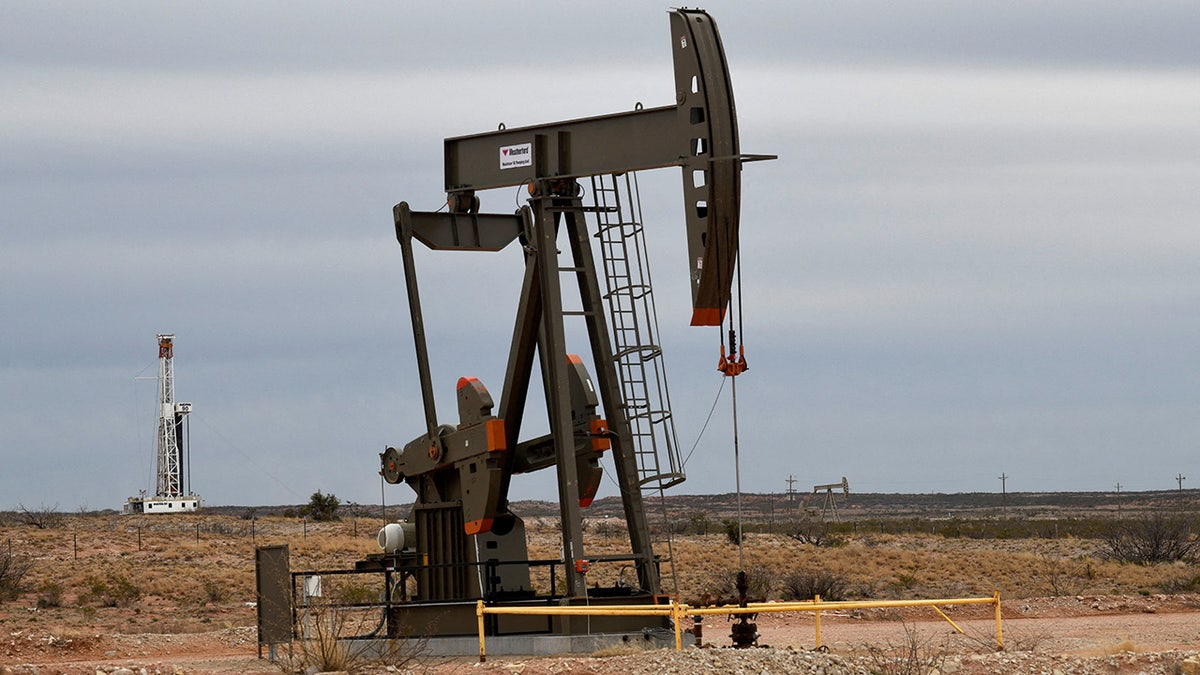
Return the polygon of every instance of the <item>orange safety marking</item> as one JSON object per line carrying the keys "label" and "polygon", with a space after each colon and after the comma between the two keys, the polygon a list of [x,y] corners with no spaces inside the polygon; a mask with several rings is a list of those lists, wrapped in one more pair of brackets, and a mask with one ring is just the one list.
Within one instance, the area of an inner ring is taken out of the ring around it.
{"label": "orange safety marking", "polygon": [[607,426],[606,419],[591,419],[590,426],[590,431],[593,436],[592,443],[592,449],[601,452],[611,448],[611,440],[603,434],[607,434]]}
{"label": "orange safety marking", "polygon": [[492,452],[506,450],[506,433],[504,420],[498,418],[485,421],[488,451]]}
{"label": "orange safety marking", "polygon": [[469,535],[473,535],[485,532],[490,532],[492,527],[493,519],[490,518],[486,518],[464,523],[464,527],[465,533]]}
{"label": "orange safety marking", "polygon": [[706,308],[694,307],[691,323],[692,326],[718,326],[722,324],[724,313],[724,308]]}

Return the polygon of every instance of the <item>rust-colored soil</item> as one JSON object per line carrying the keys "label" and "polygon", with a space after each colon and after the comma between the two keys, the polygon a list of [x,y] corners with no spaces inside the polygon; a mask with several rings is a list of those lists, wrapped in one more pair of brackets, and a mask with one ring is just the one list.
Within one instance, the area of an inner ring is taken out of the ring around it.
{"label": "rust-colored soil", "polygon": [[[742,668],[747,672],[890,673],[873,661],[909,648],[939,661],[939,673],[1176,673],[1200,670],[1200,605],[1200,594],[1154,592],[1154,585],[1197,575],[1194,566],[1151,567],[1118,566],[1095,557],[1087,541],[958,541],[926,536],[875,538],[828,550],[805,547],[786,537],[758,536],[747,541],[747,555],[756,567],[786,571],[786,564],[852,569],[866,559],[895,566],[889,577],[873,568],[868,578],[849,577],[853,588],[874,588],[878,597],[945,597],[1002,579],[1004,652],[994,650],[995,624],[990,606],[941,607],[967,634],[959,634],[930,608],[860,610],[822,614],[821,638],[830,655],[814,653],[816,626],[811,613],[762,614],[756,619],[764,648],[735,653],[717,647],[728,644],[729,621],[711,616],[704,621],[704,641],[715,647],[677,656],[672,650],[537,658],[494,657],[480,665],[475,658],[420,660],[416,672],[593,673],[689,673]],[[317,526],[280,518],[252,522],[230,517],[192,516],[166,521],[79,516],[46,531],[13,523],[0,527],[0,549],[30,564],[17,599],[0,602],[0,674],[130,672],[156,673],[273,673],[282,668],[257,657],[253,554],[255,545],[289,543],[293,569],[344,568],[374,549],[373,535],[381,523],[364,519]],[[689,561],[680,593],[686,601],[706,591],[736,557],[720,537],[678,537],[675,557]],[[553,531],[531,522],[533,556],[550,554],[556,539]],[[595,551],[618,545],[622,537],[608,534],[588,544]],[[1080,592],[1054,596],[1044,592],[1048,584]],[[362,672],[404,672],[374,664]],[[948,565],[948,556],[971,565]]]}

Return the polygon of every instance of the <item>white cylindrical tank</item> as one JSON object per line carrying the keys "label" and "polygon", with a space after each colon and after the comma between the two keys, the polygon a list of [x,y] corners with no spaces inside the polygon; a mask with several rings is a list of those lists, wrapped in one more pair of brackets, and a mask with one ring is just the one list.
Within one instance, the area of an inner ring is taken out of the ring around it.
{"label": "white cylindrical tank", "polygon": [[415,524],[405,522],[387,524],[379,531],[377,539],[379,547],[387,553],[392,554],[405,550],[415,548],[416,542]]}

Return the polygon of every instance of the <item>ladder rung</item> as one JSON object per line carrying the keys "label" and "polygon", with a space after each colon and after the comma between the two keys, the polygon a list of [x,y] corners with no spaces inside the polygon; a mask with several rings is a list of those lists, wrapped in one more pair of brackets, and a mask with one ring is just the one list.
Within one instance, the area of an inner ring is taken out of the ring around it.
{"label": "ladder rung", "polygon": [[584,206],[551,206],[548,210],[552,212],[573,212],[596,213],[610,213],[618,211],[617,207],[604,206]]}

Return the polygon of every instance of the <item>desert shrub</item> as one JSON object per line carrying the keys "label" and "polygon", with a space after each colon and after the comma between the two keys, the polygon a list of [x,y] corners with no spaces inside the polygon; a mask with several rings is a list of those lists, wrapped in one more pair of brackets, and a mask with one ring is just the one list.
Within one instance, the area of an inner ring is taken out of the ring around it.
{"label": "desert shrub", "polygon": [[[709,605],[737,604],[739,600],[737,586],[738,571],[726,569],[714,572],[702,586],[698,599],[688,604]],[[766,600],[774,591],[777,571],[761,567],[746,570],[747,590],[748,601],[761,602]]]}
{"label": "desert shrub", "polygon": [[947,657],[948,651],[945,644],[939,645],[934,643],[934,634],[923,635],[912,626],[904,623],[905,638],[899,643],[889,642],[883,646],[872,644],[866,646],[866,651],[871,663],[871,672],[881,675],[926,675],[930,673],[940,673]]}
{"label": "desert shrub", "polygon": [[300,509],[300,515],[315,521],[331,521],[338,520],[337,512],[340,506],[340,501],[333,493],[326,495],[319,490],[311,495],[309,503]]}
{"label": "desert shrub", "polygon": [[672,535],[681,535],[686,534],[689,523],[686,521],[679,519],[668,519],[665,523],[666,527],[664,529]]}
{"label": "desert shrub", "polygon": [[50,581],[46,581],[38,589],[37,607],[42,609],[62,606],[61,605],[63,589],[61,584]]}
{"label": "desert shrub", "polygon": [[21,503],[19,507],[21,520],[24,524],[32,526],[38,529],[55,529],[61,527],[64,522],[64,517],[62,513],[57,510],[57,504],[53,506],[49,507],[42,505],[34,509],[27,508]]}
{"label": "desert shrub", "polygon": [[211,578],[205,578],[202,583],[204,598],[206,602],[217,603],[222,603],[228,600],[229,593],[227,585],[221,581]]}
{"label": "desert shrub", "polygon": [[723,530],[729,542],[736,546],[742,544],[742,528],[737,520],[729,519],[725,519],[722,523]]}
{"label": "desert shrub", "polygon": [[89,590],[79,596],[81,604],[98,604],[105,607],[125,607],[130,605],[141,597],[142,593],[138,587],[122,575],[116,575],[106,579],[95,576],[88,576],[84,582]]}
{"label": "desert shrub", "polygon": [[23,591],[23,580],[32,567],[32,561],[27,557],[12,553],[10,549],[0,552],[0,601],[13,600]]}
{"label": "desert shrub", "polygon": [[1156,512],[1115,522],[1104,538],[1105,549],[1109,557],[1118,561],[1143,565],[1180,561],[1189,563],[1200,560],[1200,541],[1193,536],[1194,524],[1191,518],[1181,515],[1172,515]]}
{"label": "desert shrub", "polygon": [[1061,556],[1042,556],[1040,560],[1041,577],[1045,580],[1048,592],[1053,596],[1068,596],[1082,594],[1095,575],[1090,559],[1075,560]]}
{"label": "desert shrub", "polygon": [[1200,574],[1187,574],[1186,576],[1167,579],[1159,583],[1158,587],[1161,592],[1171,594],[1194,593],[1200,591]]}
{"label": "desert shrub", "polygon": [[845,599],[848,585],[845,577],[826,570],[796,570],[784,576],[782,583],[782,589],[785,600],[809,600],[818,595],[824,600],[837,601]]}
{"label": "desert shrub", "polygon": [[317,604],[305,608],[298,627],[300,639],[296,640],[287,654],[278,664],[284,672],[299,673],[340,671],[351,672],[372,672],[379,667],[385,667],[388,672],[414,670],[427,652],[428,641],[426,636],[388,640],[386,646],[380,651],[372,641],[349,639],[356,636],[369,634],[378,629],[377,612],[364,613],[343,611],[333,605]]}
{"label": "desert shrub", "polygon": [[805,517],[791,527],[792,531],[789,536],[803,543],[815,546],[837,546],[845,544],[845,540],[835,534],[834,526],[829,522]]}
{"label": "desert shrub", "polygon": [[361,583],[349,583],[339,588],[337,594],[340,603],[345,604],[361,604],[376,603],[380,601],[381,591],[379,588],[373,588]]}

